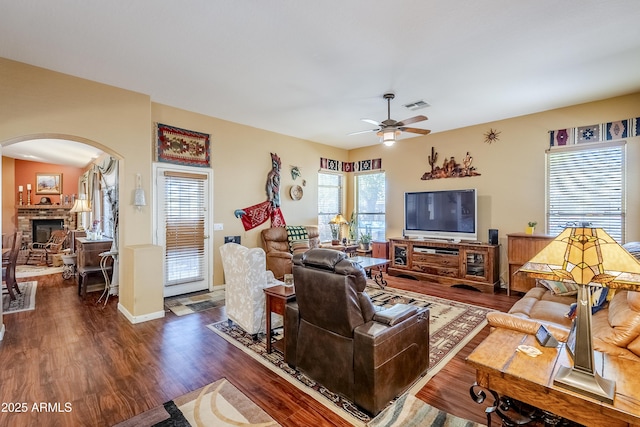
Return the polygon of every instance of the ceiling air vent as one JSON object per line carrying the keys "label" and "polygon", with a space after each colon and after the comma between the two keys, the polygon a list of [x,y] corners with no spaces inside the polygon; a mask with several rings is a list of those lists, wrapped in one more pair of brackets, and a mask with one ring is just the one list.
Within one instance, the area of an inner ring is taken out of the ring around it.
{"label": "ceiling air vent", "polygon": [[428,107],[430,106],[428,103],[423,100],[418,101],[407,104],[403,106],[408,109],[413,111]]}

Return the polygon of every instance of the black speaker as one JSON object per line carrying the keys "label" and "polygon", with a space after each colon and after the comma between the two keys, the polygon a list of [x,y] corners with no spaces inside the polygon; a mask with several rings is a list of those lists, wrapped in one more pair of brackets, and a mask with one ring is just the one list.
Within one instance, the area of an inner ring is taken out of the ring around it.
{"label": "black speaker", "polygon": [[496,229],[489,229],[488,233],[489,243],[493,245],[497,245],[498,243],[498,230]]}

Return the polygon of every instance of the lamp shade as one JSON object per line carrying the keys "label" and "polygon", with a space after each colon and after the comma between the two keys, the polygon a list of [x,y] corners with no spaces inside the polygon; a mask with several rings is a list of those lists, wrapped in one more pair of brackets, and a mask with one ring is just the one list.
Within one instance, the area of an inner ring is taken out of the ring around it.
{"label": "lamp shade", "polygon": [[74,213],[91,212],[91,210],[88,205],[88,201],[87,200],[82,198],[77,198],[79,199],[76,199],[72,208],[70,209],[69,213]]}
{"label": "lamp shade", "polygon": [[532,277],[560,281],[568,281],[582,285],[590,285],[631,290],[640,290],[640,262],[623,248],[601,228],[581,227],[567,227],[548,245],[518,270]]}
{"label": "lamp shade", "polygon": [[142,206],[146,206],[146,200],[144,190],[141,188],[136,188],[134,194],[134,206],[138,207]]}
{"label": "lamp shade", "polygon": [[348,222],[341,214],[337,214],[334,218],[331,219],[329,223],[332,224],[340,224],[340,225],[344,224],[348,224]]}
{"label": "lamp shade", "polygon": [[380,136],[382,142],[387,146],[392,146],[396,141],[396,137],[399,136],[400,132],[397,128],[393,127],[389,127],[379,132],[378,131],[378,136]]}

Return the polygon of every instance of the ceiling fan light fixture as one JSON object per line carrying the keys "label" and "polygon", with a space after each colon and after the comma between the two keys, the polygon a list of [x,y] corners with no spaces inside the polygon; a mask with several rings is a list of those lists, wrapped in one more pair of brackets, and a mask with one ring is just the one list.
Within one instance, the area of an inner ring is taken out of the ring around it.
{"label": "ceiling fan light fixture", "polygon": [[381,131],[381,142],[382,142],[387,146],[392,146],[396,141],[397,136],[399,136],[400,132],[400,131],[394,128],[389,128]]}

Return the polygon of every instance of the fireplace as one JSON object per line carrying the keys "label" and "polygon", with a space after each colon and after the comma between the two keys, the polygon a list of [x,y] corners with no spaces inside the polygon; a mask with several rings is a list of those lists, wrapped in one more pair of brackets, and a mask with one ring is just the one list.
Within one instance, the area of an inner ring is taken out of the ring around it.
{"label": "fireplace", "polygon": [[64,219],[32,219],[32,239],[34,243],[45,243],[50,239],[51,233],[55,230],[60,230],[64,229]]}
{"label": "fireplace", "polygon": [[[66,228],[72,230],[76,228],[76,215],[70,213],[71,205],[24,205],[17,207],[17,229],[23,232],[23,241],[25,244],[33,242],[38,242],[43,243],[47,242],[52,231],[60,228]],[[51,220],[51,225],[44,225],[44,231],[39,232],[42,236],[38,237],[34,226],[34,221],[48,221]],[[43,233],[46,234],[43,238]]]}

